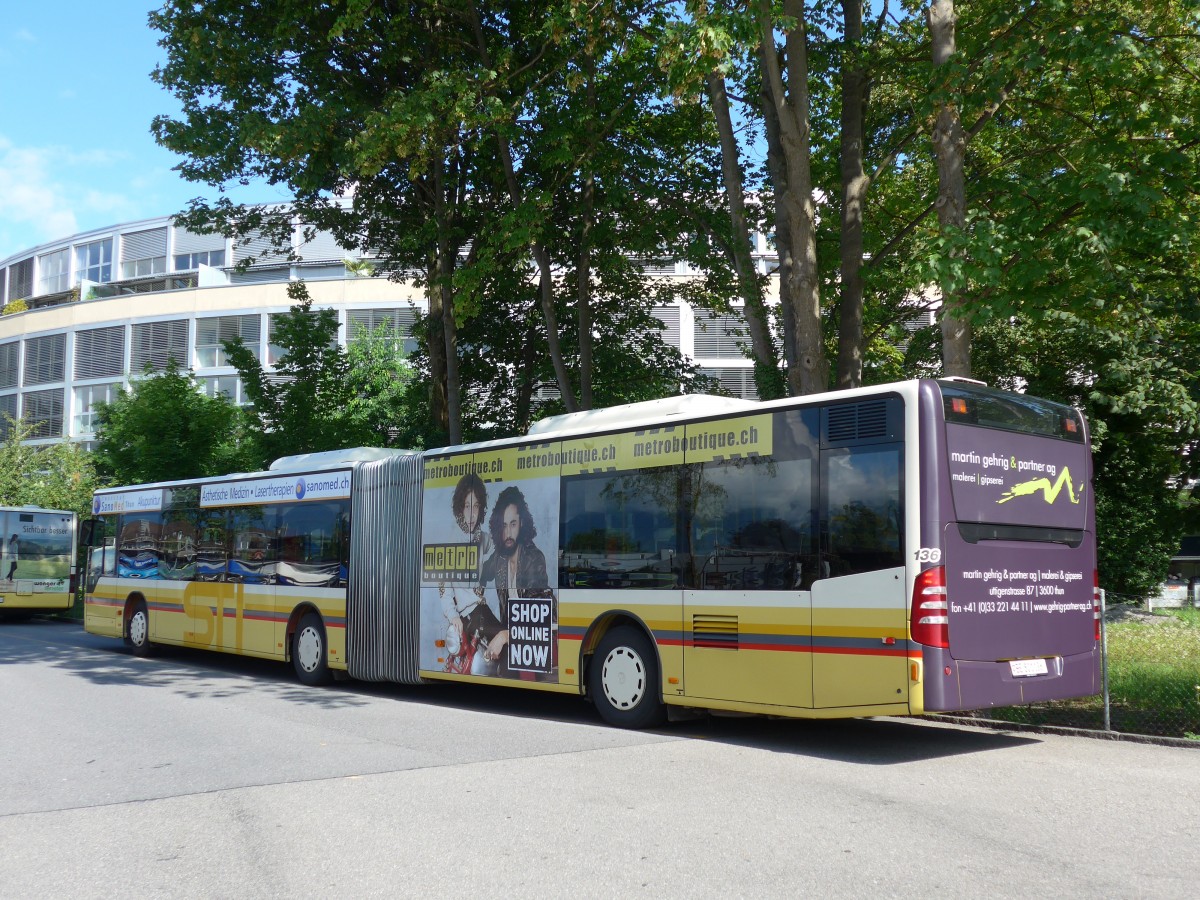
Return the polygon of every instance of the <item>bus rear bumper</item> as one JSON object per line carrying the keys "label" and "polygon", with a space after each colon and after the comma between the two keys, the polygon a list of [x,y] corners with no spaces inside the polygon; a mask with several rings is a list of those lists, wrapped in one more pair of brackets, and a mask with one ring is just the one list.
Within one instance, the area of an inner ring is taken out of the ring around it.
{"label": "bus rear bumper", "polygon": [[1047,674],[1017,675],[1008,661],[973,661],[953,659],[947,650],[925,647],[924,652],[925,683],[924,688],[924,710],[929,713],[983,709],[1089,696],[1101,691],[1100,648],[1085,653],[1046,659]]}

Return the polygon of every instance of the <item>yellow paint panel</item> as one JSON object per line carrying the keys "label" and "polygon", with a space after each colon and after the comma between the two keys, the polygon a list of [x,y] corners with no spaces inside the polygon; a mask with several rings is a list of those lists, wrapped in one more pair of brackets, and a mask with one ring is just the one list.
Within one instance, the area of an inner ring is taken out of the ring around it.
{"label": "yellow paint panel", "polygon": [[686,461],[691,464],[753,455],[762,456],[771,455],[773,448],[773,419],[771,414],[758,414],[687,425],[686,432]]}

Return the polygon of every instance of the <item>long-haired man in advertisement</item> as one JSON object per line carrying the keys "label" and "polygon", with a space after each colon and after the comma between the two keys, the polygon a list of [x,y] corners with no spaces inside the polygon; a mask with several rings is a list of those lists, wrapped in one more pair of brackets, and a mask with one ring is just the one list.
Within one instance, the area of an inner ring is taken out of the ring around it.
{"label": "long-haired man in advertisement", "polygon": [[[515,599],[545,599],[545,609],[552,610],[553,596],[548,577],[545,556],[534,544],[537,531],[524,494],[517,486],[508,486],[499,494],[488,524],[495,552],[484,562],[481,573],[481,584],[494,585],[504,628],[488,641],[486,658],[498,661],[501,674],[507,674],[511,668],[508,650],[512,635],[513,620],[512,607],[518,605],[522,608],[521,620],[526,621],[525,604],[516,604]],[[553,663],[546,659],[544,667],[546,675]],[[548,620],[546,628],[553,627]]]}

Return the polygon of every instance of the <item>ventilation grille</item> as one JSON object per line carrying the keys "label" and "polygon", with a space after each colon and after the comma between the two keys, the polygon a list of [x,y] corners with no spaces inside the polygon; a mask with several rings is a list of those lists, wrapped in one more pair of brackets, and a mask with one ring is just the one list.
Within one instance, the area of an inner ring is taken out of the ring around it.
{"label": "ventilation grille", "polygon": [[74,374],[76,379],[85,379],[123,375],[124,368],[125,326],[114,326],[77,332],[75,346]]}
{"label": "ventilation grille", "polygon": [[729,615],[705,615],[694,615],[692,621],[693,645],[699,648],[730,649],[737,650],[739,645],[738,617]]}
{"label": "ventilation grille", "polygon": [[828,409],[828,440],[833,443],[874,438],[888,437],[888,427],[887,404],[885,400],[876,400],[855,404],[835,406]]}

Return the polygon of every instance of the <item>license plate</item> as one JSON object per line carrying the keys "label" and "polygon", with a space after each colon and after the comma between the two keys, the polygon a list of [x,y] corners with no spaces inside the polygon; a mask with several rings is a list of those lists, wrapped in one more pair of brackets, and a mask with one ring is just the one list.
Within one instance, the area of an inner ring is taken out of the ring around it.
{"label": "license plate", "polygon": [[1046,660],[1042,658],[1030,659],[1010,660],[1010,666],[1011,672],[1014,677],[1026,677],[1031,676],[1044,675],[1048,673],[1048,669]]}

